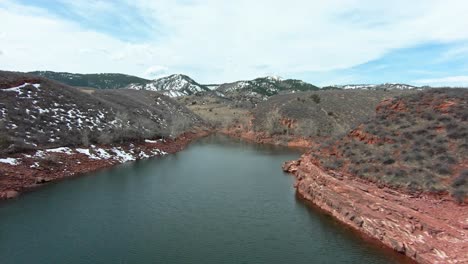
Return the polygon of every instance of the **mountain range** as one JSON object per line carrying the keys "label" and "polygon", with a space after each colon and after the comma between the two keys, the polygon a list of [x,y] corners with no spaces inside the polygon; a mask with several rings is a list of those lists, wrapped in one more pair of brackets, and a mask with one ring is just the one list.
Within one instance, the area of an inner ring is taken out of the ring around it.
{"label": "mountain range", "polygon": [[304,91],[314,91],[322,89],[351,89],[374,90],[400,90],[421,89],[411,85],[394,83],[376,84],[360,84],[338,85],[326,86],[321,88],[312,84],[300,80],[292,79],[285,79],[275,76],[262,77],[251,80],[243,80],[229,83],[217,84],[201,84],[186,75],[180,74],[174,74],[169,76],[151,80],[129,75],[112,73],[90,74],[79,74],[63,72],[41,71],[35,71],[28,74],[36,75],[61,82],[71,86],[80,87],[87,87],[97,89],[118,89],[123,88],[135,90],[143,90],[156,91],[164,94],[170,97],[177,97],[197,94],[212,91],[217,91],[217,94],[223,96],[245,96],[263,98],[284,93],[292,93]]}

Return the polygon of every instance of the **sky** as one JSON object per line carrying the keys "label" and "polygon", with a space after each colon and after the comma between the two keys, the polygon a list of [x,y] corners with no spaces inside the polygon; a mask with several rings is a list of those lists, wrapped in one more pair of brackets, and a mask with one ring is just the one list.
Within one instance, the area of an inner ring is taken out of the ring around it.
{"label": "sky", "polygon": [[364,0],[290,0],[286,1],[268,0],[155,0],[151,1],[139,0],[0,0],[0,69],[14,71],[48,70],[81,73],[118,72],[152,79],[175,73],[187,74],[200,83],[220,83],[272,75],[303,80],[318,85],[389,82],[436,86],[468,86],[468,0],[400,0],[386,1]]}

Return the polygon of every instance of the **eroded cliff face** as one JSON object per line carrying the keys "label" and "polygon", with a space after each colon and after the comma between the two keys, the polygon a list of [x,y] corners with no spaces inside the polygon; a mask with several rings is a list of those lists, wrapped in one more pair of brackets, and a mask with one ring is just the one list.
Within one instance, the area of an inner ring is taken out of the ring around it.
{"label": "eroded cliff face", "polygon": [[426,195],[413,196],[385,187],[379,187],[372,183],[333,172],[326,172],[317,166],[308,154],[304,154],[299,160],[285,163],[283,167],[284,171],[290,172],[296,176],[295,186],[299,195],[329,213],[342,222],[375,239],[401,253],[406,255],[420,263],[468,263],[468,206],[456,204],[453,200],[442,196],[437,197]]}

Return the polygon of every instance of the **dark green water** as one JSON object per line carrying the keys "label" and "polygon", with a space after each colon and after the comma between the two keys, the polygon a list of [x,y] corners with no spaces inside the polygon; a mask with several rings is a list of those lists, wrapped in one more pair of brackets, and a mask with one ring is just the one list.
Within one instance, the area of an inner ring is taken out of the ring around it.
{"label": "dark green water", "polygon": [[23,195],[20,199],[0,204],[0,263],[221,263],[399,263],[407,260],[399,255],[365,241],[357,235],[315,209],[310,209],[294,196],[293,177],[282,173],[280,166],[283,161],[297,158],[299,153],[284,149],[248,144],[217,137],[210,137],[193,144],[186,150],[171,156],[128,164],[109,170],[47,186],[37,191]]}

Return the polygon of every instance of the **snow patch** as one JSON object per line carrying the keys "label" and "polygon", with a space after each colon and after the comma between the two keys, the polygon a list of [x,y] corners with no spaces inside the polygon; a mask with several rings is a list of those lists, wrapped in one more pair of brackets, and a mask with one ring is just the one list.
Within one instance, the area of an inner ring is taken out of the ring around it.
{"label": "snow patch", "polygon": [[141,151],[139,154],[139,158],[142,159],[149,158],[150,156],[145,153],[146,152]]}
{"label": "snow patch", "polygon": [[24,92],[21,89],[27,86],[31,85],[38,89],[41,85],[37,83],[35,84],[28,83],[24,83],[24,84],[19,86],[8,88],[0,89],[0,91],[11,92],[16,92],[21,95]]}
{"label": "snow patch", "polygon": [[127,153],[120,148],[113,147],[112,150],[116,155],[114,158],[114,159],[119,161],[122,162],[132,161],[137,160],[131,154]]}
{"label": "snow patch", "polygon": [[99,160],[100,158],[97,156],[91,153],[89,149],[78,148],[74,150],[78,151],[77,152],[88,156],[91,159]]}
{"label": "snow patch", "polygon": [[2,158],[4,159],[0,159],[0,163],[3,163],[15,166],[21,163],[19,162],[21,161],[16,160],[18,159],[12,158]]}
{"label": "snow patch", "polygon": [[70,148],[66,147],[61,147],[57,148],[44,150],[47,152],[57,153],[61,153],[68,154],[68,155],[72,154],[72,150]]}
{"label": "snow patch", "polygon": [[97,148],[99,149],[95,149],[96,152],[99,157],[103,159],[110,159],[111,157],[111,155],[105,150],[101,148]]}
{"label": "snow patch", "polygon": [[164,142],[164,140],[163,139],[153,140],[145,139],[145,143],[150,143],[154,144],[160,142]]}

